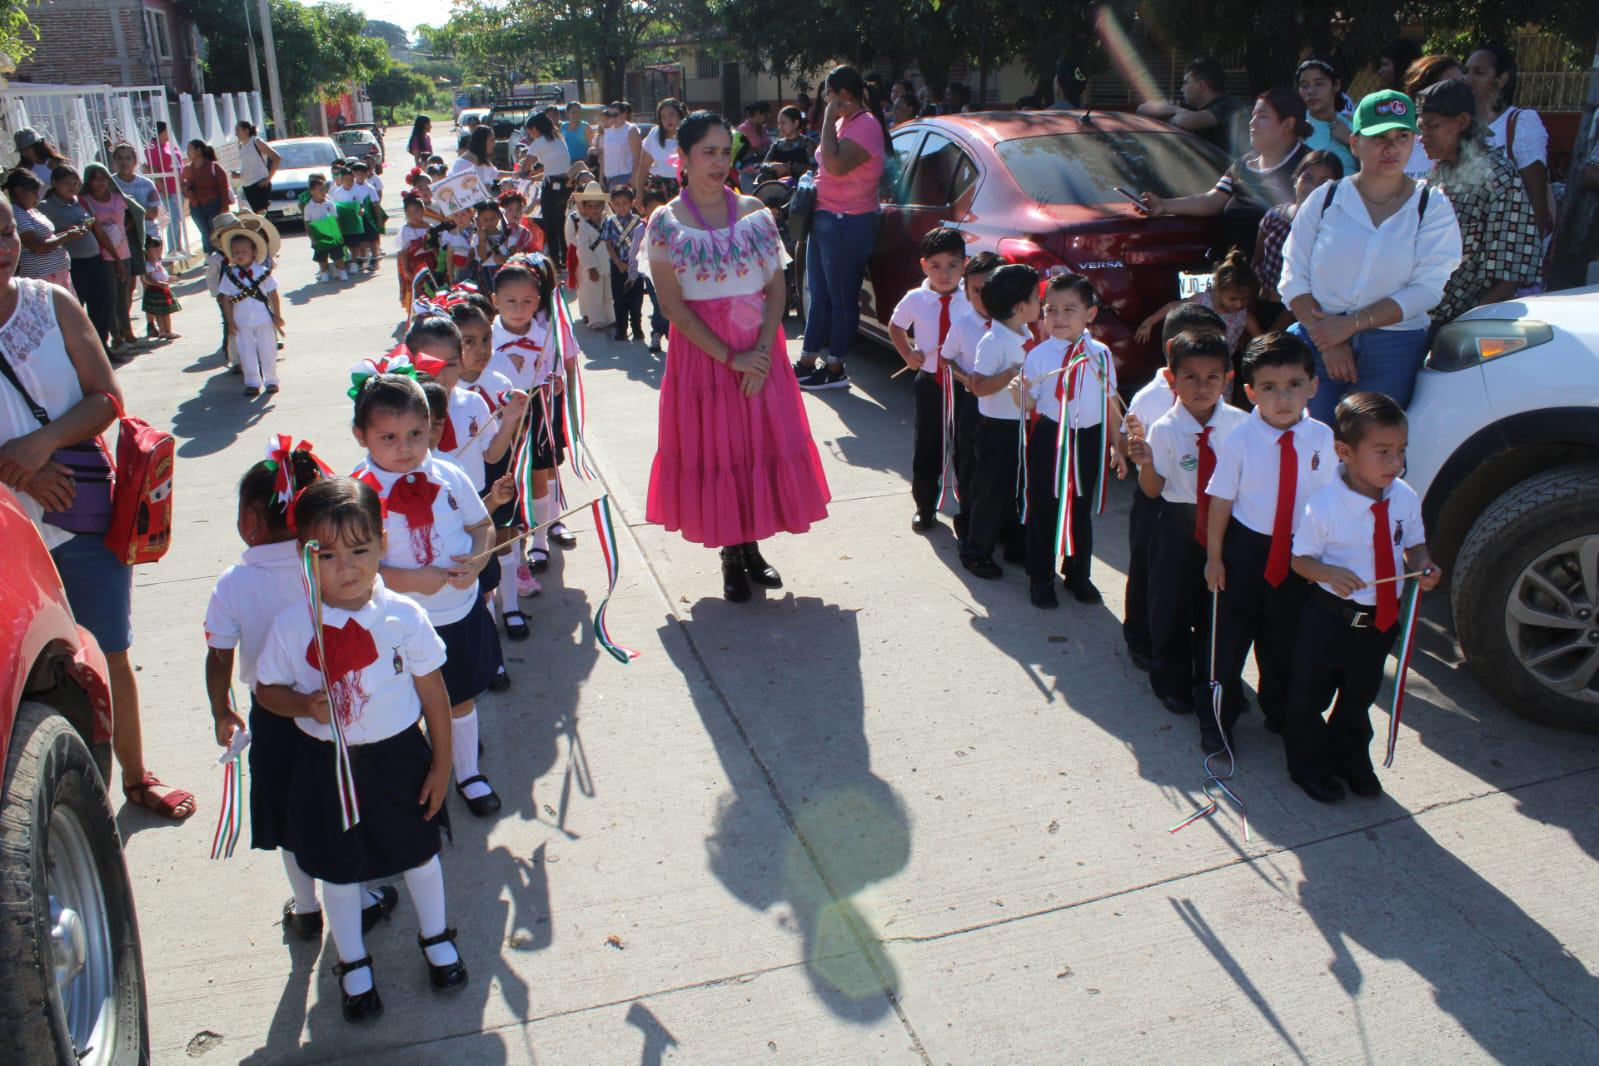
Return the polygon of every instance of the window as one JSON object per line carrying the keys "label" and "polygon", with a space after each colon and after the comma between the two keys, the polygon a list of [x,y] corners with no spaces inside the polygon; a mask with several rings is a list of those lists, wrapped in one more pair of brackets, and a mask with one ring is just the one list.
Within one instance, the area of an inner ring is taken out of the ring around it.
{"label": "window", "polygon": [[1148,191],[1167,198],[1203,193],[1211,189],[1228,162],[1220,152],[1195,138],[1162,133],[1133,133],[1116,131],[1030,137],[1000,142],[996,147],[997,154],[1027,196],[1044,203],[1086,205],[1124,202],[1114,189],[1118,185],[1135,192]]}
{"label": "window", "polygon": [[907,203],[920,206],[945,206],[951,204],[972,185],[976,177],[976,168],[961,149],[946,137],[930,132],[917,155],[917,161],[909,183]]}
{"label": "window", "polygon": [[166,61],[172,58],[171,41],[167,15],[162,11],[146,10],[147,25],[152,48],[158,60]]}
{"label": "window", "polygon": [[911,170],[911,165],[924,134],[923,130],[915,129],[892,136],[889,150],[886,154],[884,176],[881,187],[881,200],[886,203],[903,205],[908,202],[904,180]]}
{"label": "window", "polygon": [[716,79],[721,77],[721,63],[709,50],[701,49],[696,52],[695,77],[701,79]]}

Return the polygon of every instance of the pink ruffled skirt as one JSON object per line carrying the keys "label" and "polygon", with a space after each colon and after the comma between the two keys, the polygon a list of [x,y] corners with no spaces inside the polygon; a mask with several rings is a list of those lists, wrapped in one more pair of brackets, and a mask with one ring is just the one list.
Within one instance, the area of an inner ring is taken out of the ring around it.
{"label": "pink ruffled skirt", "polygon": [[[660,395],[658,447],[650,475],[646,520],[711,548],[763,540],[778,532],[802,533],[826,516],[830,495],[796,380],[781,336],[771,346],[772,367],[761,391],[751,398],[742,394],[739,375],[713,358],[674,326],[669,333],[667,362]],[[759,334],[764,306],[762,293],[687,303],[714,334],[736,351],[752,348]]]}

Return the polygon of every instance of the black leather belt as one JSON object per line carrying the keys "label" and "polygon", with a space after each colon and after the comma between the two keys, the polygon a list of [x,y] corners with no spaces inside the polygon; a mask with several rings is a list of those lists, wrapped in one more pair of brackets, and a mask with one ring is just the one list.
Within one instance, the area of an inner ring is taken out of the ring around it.
{"label": "black leather belt", "polygon": [[1352,628],[1371,628],[1374,624],[1375,608],[1336,596],[1318,584],[1312,587],[1325,608],[1344,621]]}

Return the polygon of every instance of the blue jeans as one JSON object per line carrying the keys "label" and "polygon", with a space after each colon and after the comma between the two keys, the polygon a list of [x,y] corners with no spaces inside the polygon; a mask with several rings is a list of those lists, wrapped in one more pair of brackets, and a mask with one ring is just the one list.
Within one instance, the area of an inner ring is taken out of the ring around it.
{"label": "blue jeans", "polygon": [[859,300],[867,263],[874,249],[879,221],[879,213],[841,214],[817,209],[814,214],[807,250],[807,277],[811,301],[802,348],[807,353],[829,352],[829,361],[843,362],[857,334],[859,322]]}
{"label": "blue jeans", "polygon": [[161,195],[161,210],[165,226],[165,237],[166,245],[164,251],[169,254],[175,253],[181,246],[181,235],[182,219],[178,212],[179,197],[174,193]]}
{"label": "blue jeans", "polygon": [[54,548],[52,554],[76,621],[93,635],[103,652],[110,654],[129,651],[132,642],[131,613],[132,567],[119,561],[105,545],[102,535],[84,534],[75,536]]}
{"label": "blue jeans", "polygon": [[1414,392],[1415,380],[1427,354],[1426,329],[1404,330],[1371,330],[1356,334],[1350,342],[1355,356],[1357,379],[1354,383],[1333,380],[1328,377],[1321,353],[1310,340],[1300,323],[1294,323],[1289,330],[1308,344],[1314,356],[1319,389],[1308,405],[1309,415],[1331,426],[1338,401],[1347,393],[1357,391],[1376,391],[1387,395],[1406,408]]}
{"label": "blue jeans", "polygon": [[214,249],[210,237],[211,224],[214,218],[224,210],[224,205],[220,202],[210,204],[197,204],[191,203],[190,214],[200,233],[202,252],[208,256]]}

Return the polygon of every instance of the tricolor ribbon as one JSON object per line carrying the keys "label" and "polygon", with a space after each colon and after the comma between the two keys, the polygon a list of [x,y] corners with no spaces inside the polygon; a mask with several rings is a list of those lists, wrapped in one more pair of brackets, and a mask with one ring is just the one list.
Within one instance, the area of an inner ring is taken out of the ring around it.
{"label": "tricolor ribbon", "polygon": [[[1095,476],[1095,514],[1103,514],[1107,501],[1110,430],[1112,407],[1107,350],[1101,348],[1097,353],[1086,345],[1086,334],[1071,348],[1063,373],[1065,379],[1058,391],[1060,399],[1055,473],[1057,497],[1059,501],[1054,548],[1057,564],[1075,553],[1076,533],[1071,515],[1072,505],[1079,488],[1086,483],[1081,466],[1082,461],[1077,449],[1077,431],[1070,424],[1070,406],[1080,393],[1086,373],[1093,373],[1099,385],[1103,404],[1101,440]],[[1094,366],[1096,354],[1100,365]]]}
{"label": "tricolor ribbon", "polygon": [[1384,769],[1391,767],[1394,757],[1406,689],[1406,678],[1413,649],[1419,609],[1420,586],[1418,579],[1412,578],[1406,581],[1401,614],[1399,637],[1395,648],[1396,668],[1392,681],[1389,701],[1390,713],[1386,750],[1383,762]]}
{"label": "tricolor ribbon", "polygon": [[956,503],[960,502],[959,485],[954,475],[956,396],[954,389],[954,376],[947,363],[936,355],[940,360],[936,377],[941,393],[942,462],[940,472],[939,508],[943,509],[953,499]]}
{"label": "tricolor ribbon", "polygon": [[593,501],[591,505],[600,547],[607,571],[607,590],[596,610],[593,621],[595,637],[600,646],[620,662],[626,664],[638,657],[640,653],[617,643],[611,636],[606,618],[606,612],[617,585],[619,576],[619,553],[607,495],[601,495]]}
{"label": "tricolor ribbon", "polygon": [[317,655],[317,663],[329,704],[329,724],[335,748],[335,770],[343,830],[347,831],[360,822],[360,815],[353,771],[349,757],[348,744],[344,734],[340,709],[334,706],[335,688],[327,674],[327,655],[323,637],[322,610],[318,563],[319,543],[312,539],[302,546],[302,577]]}
{"label": "tricolor ribbon", "polygon": [[555,366],[564,372],[566,380],[564,393],[565,411],[564,441],[574,471],[581,481],[594,480],[597,476],[591,464],[586,440],[586,398],[580,367],[581,349],[576,339],[565,298],[558,294],[553,299],[553,328],[551,333],[555,351]]}
{"label": "tricolor ribbon", "polygon": [[[1236,774],[1236,756],[1222,723],[1224,688],[1216,675],[1216,651],[1220,593],[1212,591],[1209,664],[1209,690],[1212,716],[1223,745],[1223,750],[1206,754],[1203,764],[1205,776],[1201,789],[1206,801],[1198,810],[1170,828],[1169,833],[1175,833],[1197,821],[1215,814],[1219,807],[1219,797],[1224,796],[1238,809],[1246,842],[1251,840],[1246,806],[1229,784]],[[1224,757],[1226,761],[1225,773],[1219,769],[1215,761]]]}
{"label": "tricolor ribbon", "polygon": [[[245,772],[243,755],[248,743],[247,739],[236,750],[232,745],[218,758],[224,769],[222,797],[210,855],[211,860],[230,860],[242,835],[244,811],[243,779]],[[231,685],[228,695],[229,705],[237,716],[239,710]]]}

